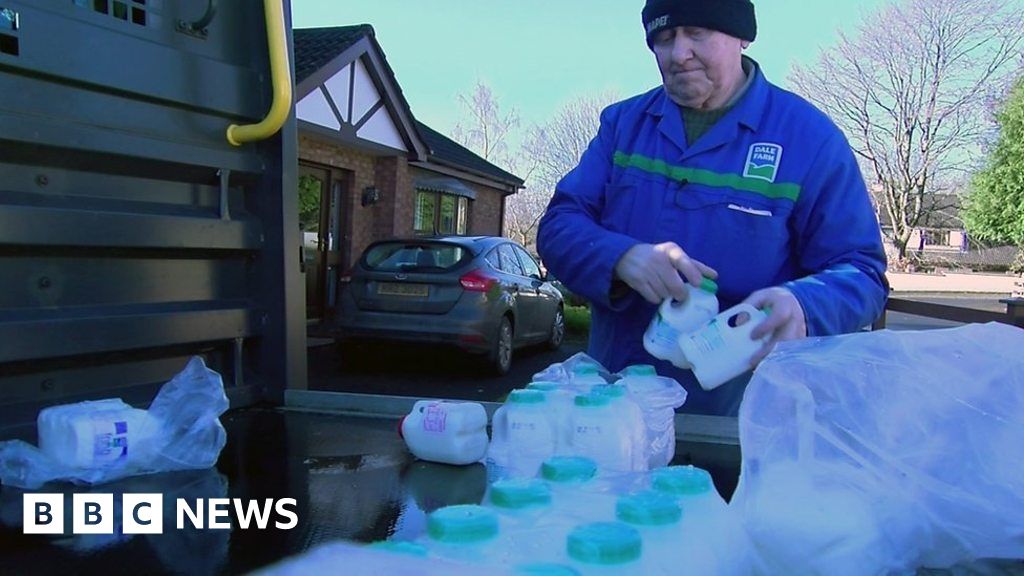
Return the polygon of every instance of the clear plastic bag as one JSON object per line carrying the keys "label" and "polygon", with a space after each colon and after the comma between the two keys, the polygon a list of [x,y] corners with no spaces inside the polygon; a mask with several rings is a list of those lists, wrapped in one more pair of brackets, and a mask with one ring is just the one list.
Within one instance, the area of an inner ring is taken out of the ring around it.
{"label": "clear plastic bag", "polygon": [[209,468],[215,464],[226,441],[226,433],[218,418],[229,406],[220,375],[206,367],[201,357],[193,357],[179,374],[163,385],[147,411],[134,409],[117,399],[81,403],[49,408],[41,412],[39,422],[40,436],[46,438],[46,451],[22,441],[0,442],[0,480],[6,486],[33,489],[52,481],[68,481],[80,484],[99,484],[130,476],[166,471]]}
{"label": "clear plastic bag", "polygon": [[[537,382],[543,381],[552,382],[572,388],[580,388],[574,380],[574,375],[587,369],[594,370],[594,381],[600,384],[615,379],[604,366],[584,352],[579,352],[562,362],[552,364],[540,372],[534,374],[532,381]],[[601,379],[605,382],[597,382]]]}
{"label": "clear plastic bag", "polygon": [[1024,558],[1024,412],[1024,330],[995,323],[944,330],[863,333],[785,343],[758,367],[745,393],[739,417],[743,461],[740,482],[730,506],[737,508],[753,546],[756,574],[901,574],[919,567],[944,568],[981,558]]}
{"label": "clear plastic bag", "polygon": [[[645,465],[633,467],[638,470],[665,466],[673,459],[675,447],[675,409],[684,404],[686,397],[686,390],[673,379],[653,374],[654,367],[646,366],[652,373],[628,375],[628,370],[615,374],[609,373],[600,363],[581,351],[560,363],[555,363],[533,376],[533,382],[552,382],[572,394],[587,394],[592,388],[594,383],[616,382],[626,386],[629,393],[629,399],[639,407],[643,414],[645,442],[643,448]],[[580,382],[579,376],[581,372],[591,372],[588,377],[593,383],[587,385]]]}
{"label": "clear plastic bag", "polygon": [[675,410],[684,404],[687,397],[686,391],[675,379],[654,375],[624,375],[619,383],[625,385],[631,398],[641,409],[646,430],[645,452],[648,458],[648,469],[667,466],[674,456],[676,443],[675,422]]}

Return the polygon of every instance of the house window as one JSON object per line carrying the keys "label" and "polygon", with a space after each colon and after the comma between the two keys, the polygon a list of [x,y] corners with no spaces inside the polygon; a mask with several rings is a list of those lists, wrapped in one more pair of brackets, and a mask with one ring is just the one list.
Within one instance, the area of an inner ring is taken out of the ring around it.
{"label": "house window", "polygon": [[414,231],[419,234],[430,234],[434,233],[436,218],[436,194],[421,191],[417,191],[416,198],[416,204],[414,218]]}
{"label": "house window", "polygon": [[930,229],[924,231],[924,246],[950,246],[950,232],[947,230],[942,230]]}
{"label": "house window", "polygon": [[458,197],[456,228],[459,234],[467,234],[468,208],[468,199],[465,197]]}
{"label": "house window", "polygon": [[467,198],[450,194],[421,190],[417,190],[414,218],[414,231],[418,234],[466,234],[469,208]]}

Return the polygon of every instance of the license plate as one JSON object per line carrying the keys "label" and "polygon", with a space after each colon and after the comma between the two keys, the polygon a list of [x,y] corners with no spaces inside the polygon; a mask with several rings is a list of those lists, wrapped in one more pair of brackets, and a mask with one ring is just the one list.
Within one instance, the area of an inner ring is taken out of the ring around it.
{"label": "license plate", "polygon": [[377,294],[381,295],[424,298],[428,296],[428,286],[423,284],[384,283],[379,283],[377,289]]}

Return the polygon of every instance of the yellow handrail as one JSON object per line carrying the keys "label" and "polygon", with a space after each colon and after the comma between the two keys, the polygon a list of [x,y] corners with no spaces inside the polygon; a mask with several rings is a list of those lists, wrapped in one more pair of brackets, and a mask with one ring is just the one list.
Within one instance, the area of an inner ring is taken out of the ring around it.
{"label": "yellow handrail", "polygon": [[279,130],[289,115],[292,101],[292,77],[289,65],[285,33],[283,0],[264,0],[265,15],[273,91],[273,101],[267,116],[257,124],[239,125],[232,124],[228,127],[226,135],[229,142],[235,146],[268,138]]}

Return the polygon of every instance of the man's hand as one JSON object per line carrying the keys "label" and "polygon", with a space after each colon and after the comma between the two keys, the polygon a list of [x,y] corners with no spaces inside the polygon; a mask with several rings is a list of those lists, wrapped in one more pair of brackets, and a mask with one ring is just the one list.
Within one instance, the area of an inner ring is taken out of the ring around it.
{"label": "man's hand", "polygon": [[698,261],[692,259],[676,244],[672,242],[657,244],[639,244],[629,249],[616,264],[614,271],[617,276],[651,303],[657,304],[670,297],[680,301],[686,300],[687,295],[686,289],[680,273],[693,286],[699,286],[703,277],[717,278],[717,271]]}
{"label": "man's hand", "polygon": [[752,331],[751,338],[756,340],[766,336],[770,336],[766,343],[751,360],[751,367],[756,367],[772,349],[776,343],[781,341],[801,339],[807,336],[806,322],[803,310],[799,302],[790,290],[782,287],[773,287],[755,291],[744,301],[758,309],[771,308],[767,319]]}

